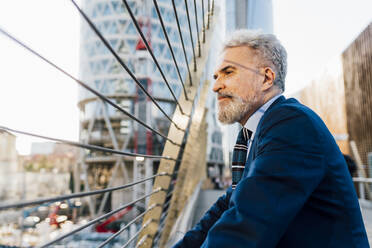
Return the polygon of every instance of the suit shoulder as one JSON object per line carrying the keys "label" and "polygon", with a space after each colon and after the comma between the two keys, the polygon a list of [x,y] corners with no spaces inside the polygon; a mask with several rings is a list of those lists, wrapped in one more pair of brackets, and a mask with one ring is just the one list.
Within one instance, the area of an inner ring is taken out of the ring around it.
{"label": "suit shoulder", "polygon": [[293,98],[289,98],[274,105],[270,108],[267,110],[262,119],[265,119],[265,117],[270,117],[271,120],[281,119],[290,117],[294,117],[296,116],[298,117],[307,119],[314,124],[320,124],[317,122],[319,122],[323,123],[320,117],[312,110],[308,107],[300,103],[300,102]]}
{"label": "suit shoulder", "polygon": [[289,98],[274,104],[266,111],[261,120],[259,124],[259,128],[262,133],[265,133],[275,127],[281,126],[283,128],[279,129],[284,132],[285,130],[293,132],[302,132],[313,133],[319,140],[323,139],[324,134],[329,133],[327,128],[319,116],[312,110],[306,106],[302,104],[295,99]]}

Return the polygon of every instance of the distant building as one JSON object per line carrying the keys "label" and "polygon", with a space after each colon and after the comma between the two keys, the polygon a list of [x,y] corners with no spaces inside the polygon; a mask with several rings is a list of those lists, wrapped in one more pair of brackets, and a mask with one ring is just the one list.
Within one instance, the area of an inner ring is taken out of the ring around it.
{"label": "distant building", "polygon": [[76,164],[77,163],[80,149],[75,147],[63,144],[58,144],[50,142],[42,142],[38,143],[32,143],[31,148],[31,154],[24,156],[20,156],[20,164],[22,168],[27,171],[39,172],[40,171],[52,171],[56,173],[61,172],[71,172]]}
{"label": "distant building", "polygon": [[[81,79],[127,111],[155,129],[166,135],[169,129],[170,123],[155,105],[146,96],[86,23],[82,22],[81,55]],[[148,90],[167,114],[171,117],[175,108],[175,102],[162,77],[140,37],[122,1],[114,0],[105,2],[96,0],[89,1],[85,0],[82,4],[84,10],[107,40],[118,55],[122,59],[144,88]],[[82,88],[79,97],[79,106],[81,111],[80,126],[80,141],[89,144],[143,154],[161,155],[164,144],[164,139],[156,135],[114,108],[101,103],[101,100]],[[81,173],[88,178],[84,184],[93,189],[105,188],[109,185],[120,185],[155,173],[159,164],[159,159],[137,160],[131,157],[122,157],[97,151],[91,151],[83,154],[81,164]],[[183,93],[181,83],[156,12],[153,1],[149,0],[127,1],[170,84],[177,98]],[[180,71],[181,77],[185,80],[187,69],[171,1],[157,1]],[[175,0],[178,15],[189,62],[191,63],[192,52],[184,1]],[[137,198],[152,189],[150,184],[135,186],[132,195],[128,197],[121,193],[113,192],[112,202],[108,201],[107,208],[116,207],[132,198]],[[213,166],[216,163],[222,164],[222,148],[216,149],[216,145],[212,145],[208,152],[208,159],[212,159]],[[192,30],[195,36],[195,27],[194,4],[193,0],[188,0]],[[215,121],[208,124],[209,137],[219,130],[213,127]],[[118,170],[113,175],[112,170],[117,166]],[[96,206],[98,208],[100,200],[98,199]],[[201,1],[196,1],[200,8]],[[201,24],[201,13],[198,17]]]}
{"label": "distant building", "polygon": [[[3,172],[9,172],[16,171],[17,167],[17,154],[15,146],[16,137],[12,134],[6,131],[4,131],[0,130],[0,170]],[[4,175],[6,174],[1,174]]]}
{"label": "distant building", "polygon": [[356,145],[361,161],[363,165],[370,165],[366,171],[372,177],[372,163],[368,163],[368,154],[372,152],[372,117],[371,113],[372,101],[372,73],[371,69],[372,65],[372,21],[369,24],[341,54],[334,58],[325,66],[321,72],[314,77],[309,85],[297,93],[297,96],[300,101],[314,110],[323,120],[333,135],[343,153],[356,156],[353,150],[350,150],[350,141],[354,141]]}
{"label": "distant building", "polygon": [[226,33],[229,33],[235,30],[240,29],[261,29],[267,33],[273,33],[273,19],[272,0],[229,0],[226,6]]}
{"label": "distant building", "polygon": [[[34,154],[25,156],[23,155],[17,155],[16,148],[16,136],[6,131],[0,131],[0,201],[3,203],[8,202],[12,202],[23,199],[34,199],[40,197],[59,195],[69,193],[70,174],[71,168],[77,163],[78,150],[77,148],[61,144],[47,143],[32,144]],[[36,154],[41,147],[45,148],[48,153],[41,151],[41,154]]]}
{"label": "distant building", "polygon": [[45,155],[50,154],[53,152],[55,145],[55,143],[51,142],[35,142],[31,144],[31,155]]}
{"label": "distant building", "polygon": [[77,149],[66,145],[50,143],[42,144],[38,144],[37,147],[53,147],[50,154],[37,154],[25,156],[17,155],[16,148],[16,136],[6,131],[0,131],[0,200],[2,203],[7,202],[13,202],[22,199],[33,199],[44,196],[60,195],[69,192],[69,182],[70,178],[69,174],[70,168],[77,162]]}
{"label": "distant building", "polygon": [[11,175],[17,171],[17,154],[15,146],[16,137],[12,134],[6,131],[0,130],[0,201],[1,201],[12,195],[14,187],[16,183],[11,176]]}

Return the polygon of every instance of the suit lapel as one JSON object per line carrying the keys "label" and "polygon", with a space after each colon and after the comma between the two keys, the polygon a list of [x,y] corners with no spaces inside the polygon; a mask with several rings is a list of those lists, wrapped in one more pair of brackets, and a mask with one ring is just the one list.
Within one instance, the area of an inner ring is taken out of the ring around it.
{"label": "suit lapel", "polygon": [[258,137],[260,133],[260,128],[262,120],[264,120],[265,115],[276,105],[280,104],[286,100],[287,99],[283,96],[281,96],[273,102],[265,112],[258,124],[256,132],[254,135],[248,156],[245,166],[243,174],[243,179],[248,174],[250,167],[251,162],[256,158],[257,151],[257,147]]}

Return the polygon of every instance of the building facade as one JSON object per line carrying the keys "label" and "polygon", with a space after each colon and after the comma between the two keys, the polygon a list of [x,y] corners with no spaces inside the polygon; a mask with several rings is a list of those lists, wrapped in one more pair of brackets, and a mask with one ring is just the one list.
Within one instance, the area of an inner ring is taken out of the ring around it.
{"label": "building facade", "polygon": [[14,194],[17,190],[17,182],[11,177],[18,171],[18,162],[16,148],[16,137],[12,134],[6,131],[0,130],[0,176],[1,174],[0,181],[0,200],[3,201],[10,199]]}
{"label": "building facade", "polygon": [[272,0],[231,0],[226,6],[226,33],[229,33],[237,29],[260,29],[267,33],[273,33],[273,19]]}
{"label": "building facade", "polygon": [[[87,24],[83,20],[81,30],[80,67],[80,78],[115,103],[150,126],[166,135],[170,125],[169,121],[144,93],[129,74],[124,69]],[[127,10],[120,0],[105,1],[101,0],[84,0],[82,4],[82,8],[141,84],[155,99],[168,116],[172,117],[175,107],[175,102],[158,69],[145,47]],[[79,107],[81,111],[80,126],[80,141],[86,143],[135,153],[161,155],[164,143],[164,139],[152,133],[119,111],[105,104],[91,93],[82,88],[79,98]],[[151,175],[156,172],[159,161],[155,159],[148,159],[116,156],[94,151],[82,153],[80,167],[75,169],[75,179],[83,184],[85,188],[96,189],[117,185]],[[183,93],[182,85],[165,38],[153,1],[149,0],[127,1],[137,21],[163,71],[165,76],[177,98]],[[187,68],[171,1],[157,1],[180,71],[181,77],[185,83]],[[103,198],[91,203],[91,210],[98,211],[114,208],[122,203],[138,197],[152,189],[151,183],[135,186],[132,193],[106,196],[107,200]],[[184,1],[176,0],[175,3],[185,44],[188,61],[191,62],[192,52]],[[188,0],[192,30],[196,40],[194,1]],[[201,24],[201,9],[198,5],[198,17]]]}

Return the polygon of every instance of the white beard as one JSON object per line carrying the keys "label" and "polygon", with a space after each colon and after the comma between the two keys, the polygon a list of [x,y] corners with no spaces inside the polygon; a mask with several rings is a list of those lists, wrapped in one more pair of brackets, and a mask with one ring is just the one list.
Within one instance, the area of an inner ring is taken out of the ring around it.
{"label": "white beard", "polygon": [[218,118],[221,123],[226,124],[230,124],[241,121],[248,113],[248,112],[252,110],[254,104],[252,103],[255,101],[246,101],[239,97],[234,96],[229,100],[224,100],[227,101],[231,101],[227,104],[218,104]]}

